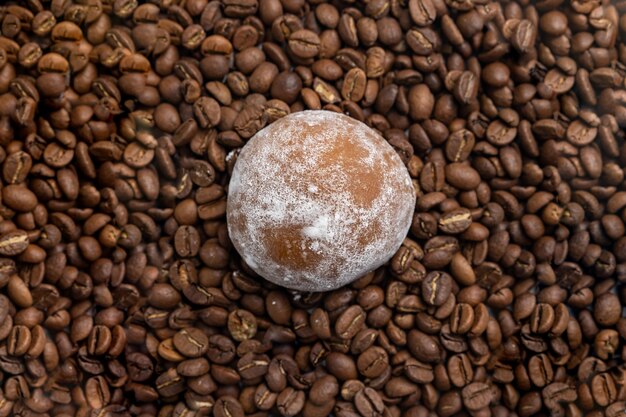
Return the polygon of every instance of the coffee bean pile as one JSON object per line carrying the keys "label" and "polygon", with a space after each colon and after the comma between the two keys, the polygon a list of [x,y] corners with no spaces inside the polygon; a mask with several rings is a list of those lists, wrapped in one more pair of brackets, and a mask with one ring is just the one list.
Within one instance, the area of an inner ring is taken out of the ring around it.
{"label": "coffee bean pile", "polygon": [[[623,175],[626,162],[626,1],[552,0],[505,2],[474,0],[25,0],[0,4],[0,416],[167,417],[385,417],[626,416],[626,318],[621,317],[626,298],[626,185]],[[260,129],[287,114],[309,108],[343,112],[377,129],[398,152],[414,180],[418,203],[409,236],[389,264],[334,292],[292,293],[267,283],[242,263],[229,241],[225,219],[229,177],[242,145]]]}

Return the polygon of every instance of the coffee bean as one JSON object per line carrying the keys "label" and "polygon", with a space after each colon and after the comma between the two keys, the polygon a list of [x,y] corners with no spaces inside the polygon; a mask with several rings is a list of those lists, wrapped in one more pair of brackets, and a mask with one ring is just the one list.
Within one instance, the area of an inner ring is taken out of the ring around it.
{"label": "coffee bean", "polygon": [[437,10],[435,6],[431,0],[414,0],[409,2],[409,7],[410,15],[414,23],[420,26],[426,26],[432,23],[435,19],[437,15]]}
{"label": "coffee bean", "polygon": [[244,138],[249,138],[264,127],[267,122],[267,115],[265,112],[263,107],[259,105],[252,105],[244,108],[237,116],[234,123],[234,128],[239,135]]}
{"label": "coffee bean", "polygon": [[473,382],[462,389],[462,396],[464,405],[470,410],[477,410],[488,406],[492,400],[493,394],[491,387],[487,384],[482,382]]}
{"label": "coffee bean", "polygon": [[411,330],[408,334],[408,346],[414,356],[420,361],[428,363],[435,363],[440,360],[441,348],[437,340],[433,337],[416,330]]}
{"label": "coffee bean", "polygon": [[20,307],[24,308],[29,307],[33,304],[33,300],[32,295],[28,287],[24,281],[17,275],[12,275],[8,281],[7,290],[7,294],[10,300],[14,303]]}
{"label": "coffee bean", "polygon": [[5,158],[2,169],[3,179],[9,184],[17,184],[23,182],[32,167],[32,157],[27,153],[22,151],[18,151],[12,153]]}
{"label": "coffee bean", "polygon": [[87,400],[88,405],[94,408],[102,408],[107,405],[111,399],[111,395],[110,391],[109,386],[106,380],[103,376],[96,376],[87,380],[85,388],[85,396]]}
{"label": "coffee bean", "polygon": [[204,354],[208,349],[209,342],[207,337],[201,330],[194,328],[188,328],[180,331],[173,336],[173,343],[177,350],[187,357],[198,357]]}
{"label": "coffee bean", "polygon": [[176,251],[181,257],[189,257],[197,255],[199,251],[200,237],[197,230],[191,226],[181,226],[176,231],[174,243]]}
{"label": "coffee bean", "polygon": [[567,19],[564,14],[558,11],[552,11],[543,15],[540,20],[540,29],[544,32],[552,36],[558,36],[564,33],[567,28]]}
{"label": "coffee bean", "polygon": [[326,358],[327,366],[330,373],[335,376],[338,380],[344,381],[352,379],[356,379],[358,375],[355,362],[351,358],[351,357],[339,352],[330,352]]}
{"label": "coffee bean", "polygon": [[14,356],[21,356],[25,354],[30,346],[32,338],[30,330],[25,326],[17,325],[12,328],[8,338],[7,345],[7,354]]}
{"label": "coffee bean", "polygon": [[244,412],[241,405],[236,399],[231,396],[224,396],[216,401],[213,408],[213,412],[216,416],[223,417],[231,416],[236,417],[242,417],[244,414]]}
{"label": "coffee bean", "polygon": [[535,42],[537,34],[537,30],[533,23],[528,20],[523,19],[516,24],[512,22],[512,32],[510,40],[515,49],[522,52],[529,50]]}
{"label": "coffee bean", "polygon": [[531,315],[530,321],[531,325],[531,330],[535,333],[543,333],[548,330],[553,325],[554,321],[554,311],[552,307],[546,304],[538,304],[533,311]]}
{"label": "coffee bean", "polygon": [[14,256],[19,254],[25,251],[29,244],[28,236],[26,232],[21,230],[16,230],[0,235],[0,254],[4,256]]}
{"label": "coffee bean", "polygon": [[358,392],[355,397],[355,405],[361,416],[377,416],[382,415],[386,408],[380,396],[376,391],[371,388],[367,387]]}
{"label": "coffee bean", "polygon": [[362,375],[368,378],[375,378],[383,374],[389,368],[387,352],[382,348],[373,346],[361,353],[357,361],[357,367]]}
{"label": "coffee bean", "polygon": [[237,364],[237,369],[240,375],[244,378],[248,379],[252,379],[260,377],[265,375],[267,371],[269,363],[269,359],[264,355],[257,355],[251,352],[249,352],[240,359]]}
{"label": "coffee bean", "polygon": [[111,331],[105,326],[99,325],[94,326],[89,335],[87,349],[90,355],[102,355],[108,352],[112,342],[112,338]]}
{"label": "coffee bean", "polygon": [[221,116],[221,112],[218,104],[216,100],[206,97],[202,97],[195,101],[193,105],[193,109],[194,115],[200,126],[204,128],[216,126],[220,121]]}
{"label": "coffee bean", "polygon": [[529,370],[528,369],[529,376],[531,380],[535,385],[539,387],[543,387],[551,383],[554,377],[553,368],[552,364],[549,359],[545,354],[541,354],[532,357],[529,362],[528,366]]}
{"label": "coffee bean", "polygon": [[542,397],[545,405],[550,409],[554,409],[558,407],[559,403],[566,402],[572,402],[576,400],[577,396],[576,391],[569,386],[565,383],[561,382],[555,382],[545,387],[542,391]]}
{"label": "coffee bean", "polygon": [[439,219],[439,227],[442,232],[451,234],[455,234],[460,233],[468,229],[472,222],[470,210],[466,209],[457,209],[446,213]]}
{"label": "coffee bean", "polygon": [[324,310],[318,308],[313,311],[310,317],[310,326],[312,331],[321,339],[328,339],[331,337],[332,333],[328,312]]}
{"label": "coffee bean", "polygon": [[335,323],[335,331],[340,338],[345,339],[350,339],[356,335],[361,330],[365,324],[365,313],[360,306],[352,306],[344,311]]}
{"label": "coffee bean", "polygon": [[375,330],[366,328],[357,333],[353,339],[351,343],[350,350],[353,354],[359,354],[370,348],[378,338],[378,332]]}
{"label": "coffee bean", "polygon": [[337,32],[339,36],[347,46],[352,47],[357,47],[359,42],[356,24],[354,17],[355,16],[345,13],[341,15],[338,23]]}
{"label": "coffee bean", "polygon": [[311,58],[316,56],[320,50],[320,38],[313,32],[306,29],[301,29],[291,34],[288,41],[288,45],[291,51],[299,58]]}
{"label": "coffee bean", "polygon": [[275,98],[283,101],[290,105],[295,102],[299,95],[302,88],[302,80],[295,72],[282,72],[273,80],[271,88],[271,95]]}
{"label": "coffee bean", "polygon": [[305,395],[303,391],[299,391],[294,389],[295,388],[288,387],[281,392],[278,396],[276,402],[279,413],[283,416],[287,417],[291,417],[296,415],[303,409],[305,402]]}
{"label": "coffee bean", "polygon": [[451,293],[452,279],[448,274],[440,272],[432,272],[427,275],[422,283],[422,290],[424,301],[430,305],[439,306],[443,304],[447,300]]}
{"label": "coffee bean", "polygon": [[474,309],[468,304],[464,303],[460,303],[455,306],[450,319],[450,330],[454,333],[463,334],[470,331],[475,323],[475,318]]}
{"label": "coffee bean", "polygon": [[265,302],[267,311],[270,316],[277,324],[286,325],[290,322],[292,314],[292,307],[289,298],[284,292],[278,291],[272,291],[267,296]]}
{"label": "coffee bean", "polygon": [[272,408],[276,402],[277,394],[270,391],[265,384],[260,384],[262,385],[257,386],[255,393],[254,402],[256,407],[261,410],[268,410]]}
{"label": "coffee bean", "polygon": [[409,100],[410,112],[411,117],[415,120],[420,121],[430,118],[434,107],[434,97],[431,92],[425,84],[418,84],[410,89],[408,99]]}
{"label": "coffee bean", "polygon": [[618,297],[613,294],[606,293],[599,296],[595,301],[594,318],[601,326],[611,326],[617,324],[619,317],[616,311],[621,311],[622,307]]}
{"label": "coffee bean", "polygon": [[128,365],[128,372],[130,379],[134,381],[141,382],[148,380],[154,371],[154,367],[149,357],[143,354],[136,352],[137,353],[132,353],[127,357]]}
{"label": "coffee bean", "polygon": [[619,401],[607,407],[605,412],[607,416],[618,416],[626,410],[626,408],[624,402]]}
{"label": "coffee bean", "polygon": [[253,314],[245,310],[237,310],[230,313],[228,319],[228,329],[234,339],[238,341],[246,340],[251,338],[257,333],[257,321]]}
{"label": "coffee bean", "polygon": [[344,78],[341,92],[343,99],[350,100],[356,102],[360,101],[364,97],[367,78],[365,72],[359,68],[354,68],[347,72]]}
{"label": "coffee bean", "polygon": [[451,357],[448,362],[447,369],[450,380],[452,384],[460,388],[464,387],[469,384],[470,384],[473,379],[474,373],[470,360],[466,354],[460,354]]}
{"label": "coffee bean", "polygon": [[323,405],[328,402],[333,400],[339,392],[339,387],[338,382],[336,378],[330,375],[325,375],[314,382],[309,392],[309,400],[318,405]]}

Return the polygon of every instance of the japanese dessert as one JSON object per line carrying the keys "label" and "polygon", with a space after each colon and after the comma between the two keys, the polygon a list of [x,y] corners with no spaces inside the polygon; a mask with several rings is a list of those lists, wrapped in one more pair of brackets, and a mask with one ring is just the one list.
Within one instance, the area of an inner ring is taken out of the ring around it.
{"label": "japanese dessert", "polygon": [[306,291],[327,291],[343,286],[385,263],[399,248],[411,224],[415,203],[415,191],[406,168],[393,148],[373,129],[345,115],[328,111],[304,111],[284,117],[256,134],[243,149],[237,160],[229,187],[227,214],[229,233],[235,247],[247,264],[263,277],[284,287]]}

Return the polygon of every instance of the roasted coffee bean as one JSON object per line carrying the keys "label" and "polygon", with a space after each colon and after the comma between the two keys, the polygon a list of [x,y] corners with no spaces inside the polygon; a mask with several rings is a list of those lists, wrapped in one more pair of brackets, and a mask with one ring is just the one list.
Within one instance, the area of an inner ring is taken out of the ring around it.
{"label": "roasted coffee bean", "polygon": [[244,413],[243,409],[241,405],[237,399],[231,396],[224,396],[216,401],[213,407],[213,412],[216,416],[223,417],[243,417]]}
{"label": "roasted coffee bean", "polygon": [[228,321],[228,329],[233,338],[238,341],[243,341],[251,338],[257,333],[257,321],[253,314],[245,310],[235,310],[229,314]]}
{"label": "roasted coffee bean", "polygon": [[177,350],[186,356],[194,358],[195,357],[199,357],[205,353],[206,353],[209,347],[209,342],[207,337],[200,329],[192,328],[186,328],[175,334],[173,338],[173,343]]}
{"label": "roasted coffee bean", "polygon": [[483,382],[473,382],[462,389],[462,396],[464,405],[470,410],[478,410],[488,406],[493,397],[493,392],[491,387],[487,384]]}
{"label": "roasted coffee bean", "polygon": [[576,390],[569,386],[565,383],[561,382],[555,382],[545,387],[542,391],[542,395],[543,401],[546,407],[550,409],[557,409],[560,403],[565,403],[572,402],[576,400],[577,396]]}
{"label": "roasted coffee bean", "polygon": [[373,346],[361,353],[357,361],[357,367],[362,375],[368,378],[375,378],[381,376],[389,367],[387,351],[379,347]]}
{"label": "roasted coffee bean", "polygon": [[25,326],[19,325],[15,325],[11,330],[8,337],[7,344],[7,353],[12,356],[21,356],[25,354],[28,350],[30,346],[32,338],[30,330]]}
{"label": "roasted coffee bean", "polygon": [[425,84],[418,84],[411,88],[408,97],[410,110],[410,114],[413,119],[420,121],[430,118],[434,107],[434,97],[432,93]]}
{"label": "roasted coffee bean", "polygon": [[0,254],[4,256],[14,256],[19,254],[25,251],[29,244],[29,240],[28,235],[25,231],[19,230],[14,230],[0,235]]}
{"label": "roasted coffee bean", "polygon": [[89,406],[95,408],[102,408],[107,405],[111,399],[111,395],[108,383],[103,376],[96,376],[87,380],[85,387],[85,397]]}
{"label": "roasted coffee bean", "polygon": [[199,251],[200,237],[197,230],[191,226],[181,226],[176,232],[174,240],[174,245],[177,253],[182,257],[189,257],[197,255]]}
{"label": "roasted coffee bean", "polygon": [[293,33],[289,36],[288,45],[293,54],[300,58],[311,58],[316,56],[320,50],[320,38],[313,32],[306,29],[302,29]]}
{"label": "roasted coffee bean", "polygon": [[344,381],[352,379],[356,379],[358,375],[356,365],[354,361],[351,357],[342,353],[338,352],[331,352],[326,356],[326,360],[329,372],[340,380]]}
{"label": "roasted coffee bean", "polygon": [[447,367],[448,376],[453,385],[461,388],[469,384],[473,380],[474,372],[470,359],[466,354],[460,354],[451,357],[448,362]]}
{"label": "roasted coffee bean", "polygon": [[420,361],[428,363],[437,363],[441,358],[441,346],[435,337],[428,335],[417,330],[411,330],[408,334],[408,346],[412,354]]}
{"label": "roasted coffee bean", "polygon": [[89,354],[94,356],[106,354],[111,346],[112,342],[112,335],[110,330],[108,327],[99,325],[94,326],[89,335],[88,340],[87,349]]}
{"label": "roasted coffee bean", "polygon": [[432,23],[435,19],[437,15],[437,10],[434,4],[431,0],[416,0],[412,1],[409,1],[409,7],[410,15],[412,19],[417,25],[422,26],[426,26]]}
{"label": "roasted coffee bean", "polygon": [[252,379],[264,376],[267,372],[268,367],[269,363],[269,359],[264,355],[257,355],[252,352],[249,352],[240,359],[237,364],[237,369],[240,375],[244,378],[248,379]]}
{"label": "roasted coffee bean", "polygon": [[459,303],[455,306],[450,318],[450,329],[453,333],[457,333],[462,334],[469,332],[474,326],[475,322],[475,317],[474,310],[469,304],[463,303]]}
{"label": "roasted coffee bean", "polygon": [[29,289],[26,283],[17,275],[11,275],[8,280],[7,291],[8,298],[15,304],[20,307],[25,308],[30,307],[33,303],[33,299],[32,294]]}
{"label": "roasted coffee bean", "polygon": [[452,289],[452,279],[447,273],[441,272],[432,272],[424,278],[422,285],[422,292],[424,300],[428,305],[441,306],[449,297]]}
{"label": "roasted coffee bean", "polygon": [[204,128],[209,128],[215,126],[220,122],[221,114],[220,107],[216,100],[206,97],[201,97],[193,103],[193,111],[199,125]]}
{"label": "roasted coffee bean", "polygon": [[367,79],[365,72],[359,68],[354,68],[347,72],[344,78],[341,92],[343,99],[350,100],[355,102],[359,101],[364,97]]}
{"label": "roasted coffee bean", "polygon": [[276,403],[279,413],[283,416],[287,417],[291,417],[297,415],[303,408],[305,404],[305,395],[303,391],[295,390],[294,388],[288,387],[281,392],[276,399]]}
{"label": "roasted coffee bean", "polygon": [[302,81],[298,74],[291,72],[282,72],[273,80],[271,88],[271,95],[275,98],[283,101],[288,104],[291,104],[296,101],[302,89]]}
{"label": "roasted coffee bean", "polygon": [[532,357],[529,361],[528,368],[528,373],[531,380],[537,387],[543,387],[549,384],[553,381],[554,375],[553,370],[553,366],[546,354],[541,354]]}
{"label": "roasted coffee bean", "polygon": [[256,388],[255,393],[254,402],[256,407],[261,410],[268,410],[272,408],[276,402],[277,394],[270,391],[265,384],[261,384]]}
{"label": "roasted coffee bean", "polygon": [[338,318],[335,325],[335,331],[338,336],[343,339],[350,339],[356,335],[363,327],[365,323],[366,314],[360,306],[356,305],[345,310]]}
{"label": "roasted coffee bean", "polygon": [[455,234],[463,232],[469,228],[472,222],[471,214],[468,209],[457,209],[445,213],[439,220],[438,226],[442,232],[451,234]]}
{"label": "roasted coffee bean", "polygon": [[377,416],[382,415],[386,408],[379,394],[372,388],[366,387],[360,391],[356,394],[354,399],[355,405],[361,416]]}
{"label": "roasted coffee bean", "polygon": [[309,392],[309,400],[318,405],[322,405],[335,399],[339,392],[339,385],[337,379],[331,375],[326,375],[316,380],[314,383],[313,383]]}
{"label": "roasted coffee bean", "polygon": [[254,104],[246,107],[245,106],[237,116],[234,122],[234,130],[243,138],[249,138],[264,127],[267,122],[267,114],[262,106]]}
{"label": "roasted coffee bean", "polygon": [[601,326],[613,326],[619,321],[619,317],[617,314],[617,310],[621,311],[622,306],[617,295],[606,293],[599,296],[595,301],[594,318]]}

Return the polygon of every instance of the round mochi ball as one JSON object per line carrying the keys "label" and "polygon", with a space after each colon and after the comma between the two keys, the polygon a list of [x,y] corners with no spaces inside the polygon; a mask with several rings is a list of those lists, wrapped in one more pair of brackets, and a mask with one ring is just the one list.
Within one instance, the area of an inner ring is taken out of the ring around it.
{"label": "round mochi ball", "polygon": [[290,289],[315,292],[332,290],[350,283],[387,262],[400,246],[410,227],[416,200],[413,184],[406,168],[393,148],[376,132],[364,124],[343,114],[326,111],[303,111],[283,117],[256,134],[241,151],[234,168],[228,190],[227,213],[228,230],[234,246],[248,266],[267,280]]}

